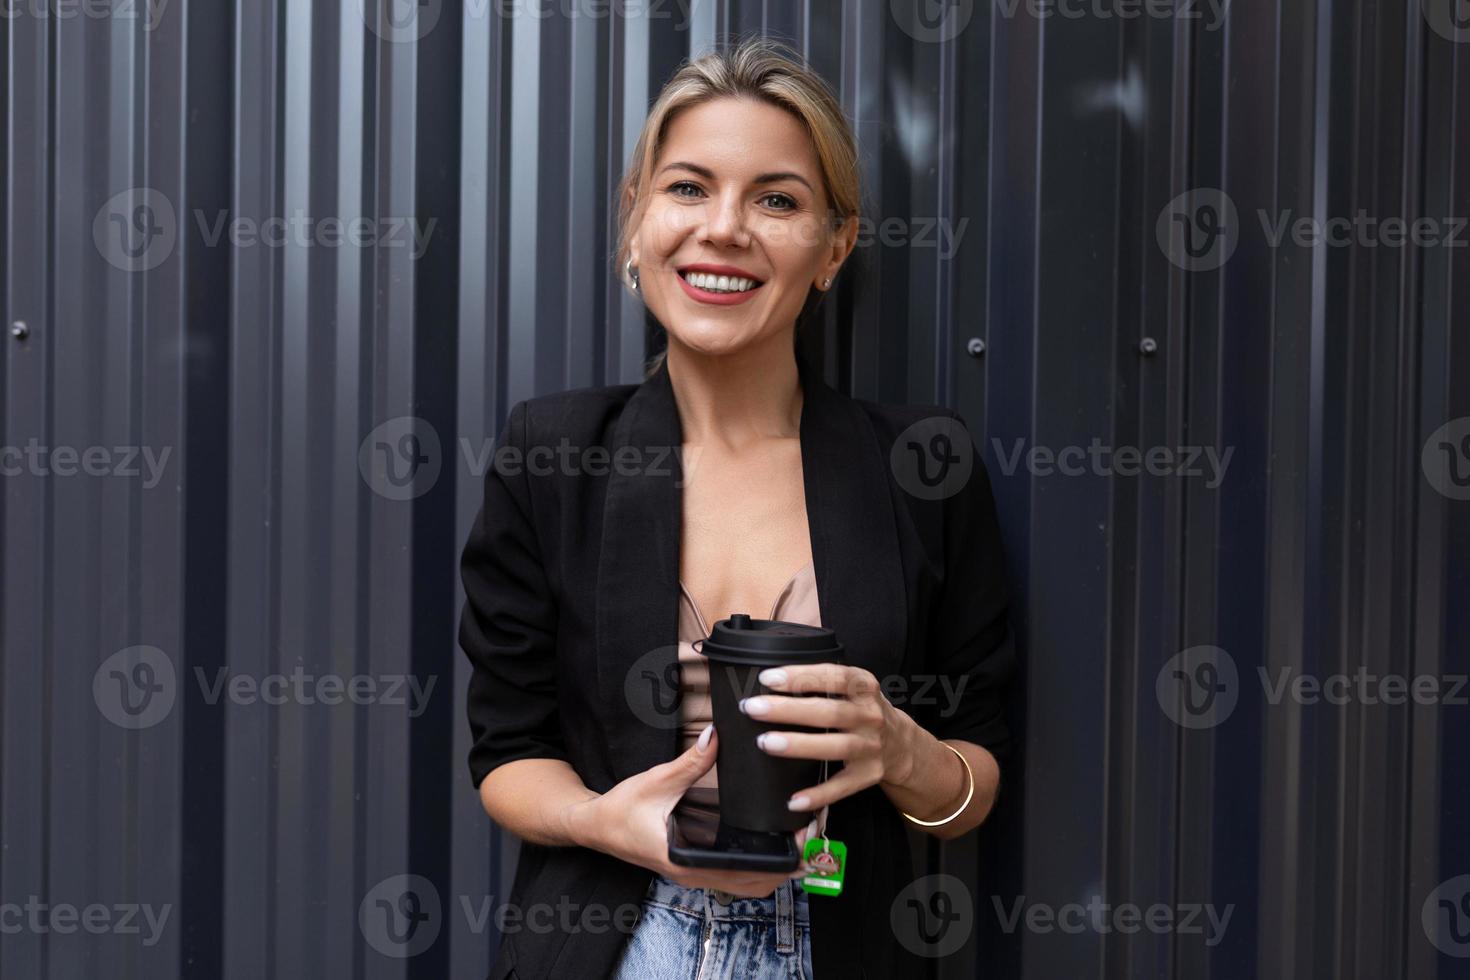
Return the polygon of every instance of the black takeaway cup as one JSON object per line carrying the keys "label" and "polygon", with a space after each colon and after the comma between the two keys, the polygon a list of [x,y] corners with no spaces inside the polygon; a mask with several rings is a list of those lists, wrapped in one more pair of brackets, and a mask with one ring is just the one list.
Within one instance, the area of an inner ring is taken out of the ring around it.
{"label": "black takeaway cup", "polygon": [[754,620],[744,613],[717,622],[700,650],[708,660],[713,719],[719,739],[717,770],[721,827],[774,833],[795,831],[811,821],[813,814],[788,810],[787,800],[798,791],[818,783],[821,775],[821,761],[771,756],[756,745],[757,736],[768,730],[819,732],[825,729],[771,722],[743,714],[738,706],[742,697],[776,693],[758,683],[758,674],[766,668],[842,661],[843,649],[833,630],[774,620]]}

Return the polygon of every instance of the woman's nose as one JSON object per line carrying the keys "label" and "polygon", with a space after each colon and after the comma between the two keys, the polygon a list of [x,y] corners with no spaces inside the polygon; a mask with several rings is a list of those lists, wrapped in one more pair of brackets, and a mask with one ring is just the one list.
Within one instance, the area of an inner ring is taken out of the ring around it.
{"label": "woman's nose", "polygon": [[711,202],[706,208],[705,239],[714,244],[744,245],[748,243],[748,232],[745,226],[745,213],[740,199],[733,195],[727,195]]}

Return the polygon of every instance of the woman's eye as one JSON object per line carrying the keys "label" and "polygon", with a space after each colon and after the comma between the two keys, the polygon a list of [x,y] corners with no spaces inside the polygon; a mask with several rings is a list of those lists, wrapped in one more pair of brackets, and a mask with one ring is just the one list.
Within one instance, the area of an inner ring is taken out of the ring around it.
{"label": "woman's eye", "polygon": [[[692,197],[701,193],[700,188],[696,185],[687,181],[681,181],[671,185],[669,191],[676,196]],[[685,193],[686,190],[691,193]]]}
{"label": "woman's eye", "polygon": [[788,210],[793,209],[797,206],[795,200],[784,194],[776,193],[772,193],[764,196],[761,200],[769,206],[777,210]]}

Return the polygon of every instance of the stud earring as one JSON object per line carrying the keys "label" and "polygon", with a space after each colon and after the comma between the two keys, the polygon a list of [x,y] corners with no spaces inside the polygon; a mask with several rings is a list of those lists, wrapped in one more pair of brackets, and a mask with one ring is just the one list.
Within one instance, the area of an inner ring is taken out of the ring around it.
{"label": "stud earring", "polygon": [[830,278],[826,278],[824,281],[824,288],[830,288],[833,280]]}
{"label": "stud earring", "polygon": [[639,291],[640,285],[639,276],[637,272],[631,269],[631,257],[629,257],[625,263],[625,275],[631,282],[631,287],[634,292]]}

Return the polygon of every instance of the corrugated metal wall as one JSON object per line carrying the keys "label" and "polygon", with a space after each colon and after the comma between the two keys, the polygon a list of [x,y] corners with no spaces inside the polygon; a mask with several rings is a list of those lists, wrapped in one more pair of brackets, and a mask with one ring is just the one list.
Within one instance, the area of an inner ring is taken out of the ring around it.
{"label": "corrugated metal wall", "polygon": [[[3,430],[3,674],[0,701],[0,975],[11,978],[477,977],[487,970],[497,934],[466,911],[505,901],[515,843],[490,831],[466,776],[455,562],[477,502],[480,454],[516,399],[567,387],[636,380],[649,337],[643,314],[609,274],[611,193],[650,100],[677,61],[727,35],[755,30],[790,38],[835,85],[858,128],[872,225],[812,346],[834,382],[860,397],[956,405],[985,445],[1014,569],[1027,671],[1014,702],[1026,749],[991,827],[930,857],[967,881],[973,910],[962,951],[934,962],[942,977],[1453,977],[1470,949],[1465,933],[1468,708],[1452,704],[1275,703],[1257,674],[1446,676],[1466,673],[1470,585],[1469,305],[1470,119],[1470,27],[1442,0],[1244,0],[1222,3],[560,2],[317,0],[50,5],[34,0],[0,18],[5,64]],[[1071,901],[1233,907],[1223,937],[1170,929],[1004,927],[1019,895],[1043,911]],[[1124,474],[1111,462],[1065,476],[1025,453],[1091,447],[1208,447],[1229,458],[1224,477]],[[407,875],[441,903],[432,945],[413,957],[358,920]],[[1355,217],[1351,245],[1273,244],[1278,219]],[[109,907],[102,936],[16,916],[35,904]],[[280,694],[270,676],[359,679],[359,704]],[[1439,245],[1386,244],[1388,218],[1429,219]],[[123,930],[119,903],[145,903],[162,924]],[[411,676],[421,696],[388,689]]]}

